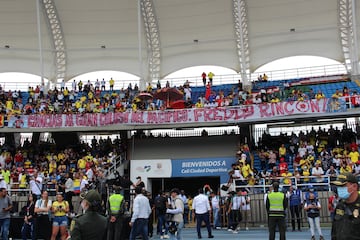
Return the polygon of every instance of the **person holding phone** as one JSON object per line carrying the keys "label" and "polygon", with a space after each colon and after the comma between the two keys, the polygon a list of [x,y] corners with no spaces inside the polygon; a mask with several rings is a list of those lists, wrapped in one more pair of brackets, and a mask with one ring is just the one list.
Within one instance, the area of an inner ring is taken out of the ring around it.
{"label": "person holding phone", "polygon": [[0,188],[0,210],[1,208],[0,215],[0,220],[1,236],[3,240],[8,240],[9,231],[10,223],[10,211],[12,208],[12,203],[11,199],[7,194],[7,192],[5,188]]}
{"label": "person holding phone", "polygon": [[66,234],[68,222],[67,216],[66,215],[69,211],[69,206],[68,202],[64,200],[63,194],[59,191],[56,196],[56,201],[52,203],[51,211],[53,212],[54,216],[53,222],[52,225],[52,231],[51,240],[55,240],[57,236],[59,231],[60,231],[61,239],[64,240],[66,239]]}

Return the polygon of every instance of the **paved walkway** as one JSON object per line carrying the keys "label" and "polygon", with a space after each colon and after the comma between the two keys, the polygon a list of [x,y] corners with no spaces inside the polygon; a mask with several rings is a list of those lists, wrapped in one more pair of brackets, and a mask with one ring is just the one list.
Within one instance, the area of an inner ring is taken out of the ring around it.
{"label": "paved walkway", "polygon": [[[233,232],[228,232],[227,229],[215,230],[213,231],[214,239],[219,240],[237,239],[246,240],[264,240],[268,239],[268,230],[265,228],[261,229],[251,229],[248,231],[242,230],[235,234],[231,233]],[[306,240],[311,238],[309,229],[303,228],[303,232],[286,232],[286,236],[287,240]],[[193,240],[197,239],[196,228],[185,228],[183,231],[183,240]],[[321,228],[324,235],[325,240],[330,240],[330,228]],[[207,233],[206,228],[202,228],[202,233],[203,239],[207,239]],[[155,236],[151,239],[159,239],[159,236]],[[276,233],[276,239],[279,239],[279,235],[280,234]],[[320,239],[316,231],[316,239]]]}

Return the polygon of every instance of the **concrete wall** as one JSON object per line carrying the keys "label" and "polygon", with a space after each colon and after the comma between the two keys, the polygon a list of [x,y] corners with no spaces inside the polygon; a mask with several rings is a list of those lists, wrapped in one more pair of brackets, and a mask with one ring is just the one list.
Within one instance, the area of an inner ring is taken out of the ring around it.
{"label": "concrete wall", "polygon": [[129,159],[163,159],[186,158],[222,157],[227,156],[235,156],[236,152],[238,149],[239,137],[235,135],[229,136],[220,136],[198,137],[170,138],[151,138],[135,139],[130,144],[129,155]]}

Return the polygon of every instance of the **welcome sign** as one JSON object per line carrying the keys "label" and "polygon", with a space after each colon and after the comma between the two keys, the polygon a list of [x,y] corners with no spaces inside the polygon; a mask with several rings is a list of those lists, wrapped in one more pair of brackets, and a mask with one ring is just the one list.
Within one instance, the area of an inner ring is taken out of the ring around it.
{"label": "welcome sign", "polygon": [[231,168],[231,164],[236,161],[236,157],[219,157],[215,158],[205,158],[183,159],[160,159],[138,160],[130,160],[131,174],[131,178],[135,181],[137,176],[141,176],[143,180],[150,178],[161,178],[184,177],[215,177],[213,176],[220,177],[220,183],[222,184],[227,182],[229,178],[228,172]]}

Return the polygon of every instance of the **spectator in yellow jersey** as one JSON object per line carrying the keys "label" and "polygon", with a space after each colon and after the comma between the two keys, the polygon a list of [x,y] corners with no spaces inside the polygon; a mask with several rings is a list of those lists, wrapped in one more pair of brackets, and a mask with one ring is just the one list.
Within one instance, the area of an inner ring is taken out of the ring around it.
{"label": "spectator in yellow jersey", "polygon": [[88,99],[91,100],[94,98],[94,95],[92,91],[89,91],[88,94]]}
{"label": "spectator in yellow jersey", "polygon": [[49,164],[49,173],[51,173],[56,172],[57,166],[57,164],[55,160],[51,160]]}
{"label": "spectator in yellow jersey", "polygon": [[78,160],[78,164],[76,165],[78,165],[78,169],[82,171],[84,171],[86,166],[86,160],[83,158],[82,158]]}
{"label": "spectator in yellow jersey", "polygon": [[213,86],[213,77],[215,76],[213,72],[212,74],[211,70],[208,74],[208,78],[211,86],[212,84]]}
{"label": "spectator in yellow jersey", "polygon": [[337,88],[335,92],[332,96],[332,98],[338,98],[342,97],[342,94]]}
{"label": "spectator in yellow jersey", "polygon": [[281,173],[281,175],[279,176],[284,177],[283,180],[283,184],[286,185],[291,185],[291,181],[292,173],[287,170],[285,172]]}
{"label": "spectator in yellow jersey", "polygon": [[321,90],[318,90],[317,94],[315,95],[315,99],[319,100],[325,98],[325,96],[322,92]]}
{"label": "spectator in yellow jersey", "polygon": [[113,91],[114,89],[114,84],[115,82],[112,77],[109,81],[110,89],[110,91]]}
{"label": "spectator in yellow jersey", "polygon": [[11,174],[9,168],[1,169],[1,168],[0,166],[1,172],[1,174],[4,178],[4,182],[5,180],[6,184],[10,184],[10,176]]}
{"label": "spectator in yellow jersey", "polygon": [[8,101],[7,99],[5,106],[6,104],[6,113],[12,113],[13,108],[14,106],[14,102],[10,99],[12,98],[8,98]]}
{"label": "spectator in yellow jersey", "polygon": [[351,151],[348,155],[350,158],[352,163],[353,162],[354,164],[358,162],[359,158],[359,152],[355,149],[357,148],[352,147]]}
{"label": "spectator in yellow jersey", "polygon": [[114,90],[111,94],[111,98],[114,99],[115,99],[119,96],[118,95]]}
{"label": "spectator in yellow jersey", "polygon": [[352,166],[350,164],[349,165],[345,159],[343,159],[340,164],[340,172],[341,174],[346,173],[352,173]]}
{"label": "spectator in yellow jersey", "polygon": [[249,164],[248,165],[245,161],[241,161],[240,164],[241,173],[244,178],[248,180],[248,179],[253,173],[251,168]]}
{"label": "spectator in yellow jersey", "polygon": [[136,112],[137,110],[137,105],[135,101],[133,101],[131,105],[132,111]]}
{"label": "spectator in yellow jersey", "polygon": [[57,193],[56,197],[56,201],[52,203],[51,211],[53,212],[54,216],[52,227],[52,231],[51,240],[55,240],[58,233],[60,230],[61,239],[66,239],[66,233],[68,222],[66,214],[69,212],[69,207],[68,202],[63,200],[63,196],[62,193]]}
{"label": "spectator in yellow jersey", "polygon": [[198,108],[203,108],[204,106],[201,101],[200,99],[196,102],[195,107]]}
{"label": "spectator in yellow jersey", "polygon": [[272,95],[271,98],[270,102],[272,103],[276,103],[280,102],[280,100],[276,95]]}
{"label": "spectator in yellow jersey", "polygon": [[286,149],[285,145],[284,144],[280,144],[282,145],[279,147],[279,158],[284,157],[285,158],[287,150]]}
{"label": "spectator in yellow jersey", "polygon": [[268,76],[264,73],[262,77],[262,80],[266,82],[267,80],[268,82]]}
{"label": "spectator in yellow jersey", "polygon": [[153,88],[152,87],[151,83],[148,83],[146,90],[148,93],[151,93]]}

